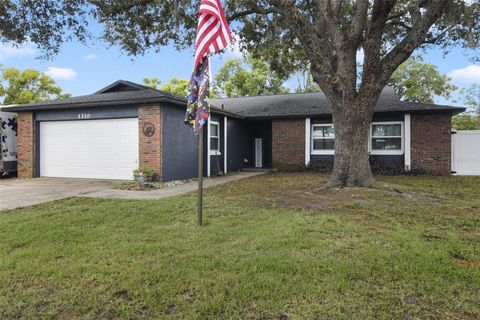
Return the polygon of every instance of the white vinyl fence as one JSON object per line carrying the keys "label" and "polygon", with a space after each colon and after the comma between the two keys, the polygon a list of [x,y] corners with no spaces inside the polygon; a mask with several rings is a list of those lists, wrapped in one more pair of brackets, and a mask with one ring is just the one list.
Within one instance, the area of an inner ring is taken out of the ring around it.
{"label": "white vinyl fence", "polygon": [[475,131],[457,131],[452,134],[452,171],[458,175],[480,175],[480,129]]}

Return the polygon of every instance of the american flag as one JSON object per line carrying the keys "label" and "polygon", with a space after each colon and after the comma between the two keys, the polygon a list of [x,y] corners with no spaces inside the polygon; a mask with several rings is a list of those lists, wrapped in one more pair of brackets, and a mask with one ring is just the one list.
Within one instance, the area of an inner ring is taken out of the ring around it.
{"label": "american flag", "polygon": [[225,15],[221,5],[220,0],[202,0],[200,5],[199,14],[199,21],[197,29],[195,60],[195,68],[201,62],[202,58],[212,53],[217,52],[227,47],[231,43],[232,37],[230,29]]}
{"label": "american flag", "polygon": [[198,134],[207,122],[209,117],[210,107],[208,102],[208,98],[210,94],[210,83],[209,62],[208,55],[212,53],[217,52],[225,48],[231,43],[232,37],[229,26],[221,5],[220,0],[202,0],[200,5],[199,14],[199,21],[197,31],[195,58],[194,70],[189,85],[189,94],[186,114],[185,117],[185,123],[194,128],[194,133]]}

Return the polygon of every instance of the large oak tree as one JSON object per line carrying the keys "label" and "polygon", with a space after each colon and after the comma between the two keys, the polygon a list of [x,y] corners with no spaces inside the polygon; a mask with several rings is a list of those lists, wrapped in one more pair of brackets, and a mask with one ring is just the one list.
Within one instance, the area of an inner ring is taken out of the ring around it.
{"label": "large oak tree", "polygon": [[[369,186],[375,183],[369,166],[367,144],[369,128],[375,105],[383,88],[399,65],[408,59],[416,49],[434,45],[447,49],[452,46],[478,48],[480,35],[480,5],[478,0],[307,0],[303,1],[287,0],[225,0],[224,5],[229,19],[243,49],[266,60],[278,73],[287,75],[302,68],[309,68],[314,80],[326,95],[331,105],[336,138],[334,168],[329,182],[331,186]],[[0,9],[0,39],[20,43],[30,41],[39,45],[47,55],[56,53],[63,42],[75,38],[81,41],[87,41],[89,37],[86,26],[91,16],[104,26],[103,40],[110,44],[119,45],[127,54],[138,55],[152,48],[158,50],[163,46],[173,44],[179,49],[192,47],[197,19],[196,12],[200,1],[172,0],[50,0],[38,1],[16,0],[3,0]],[[364,52],[363,70],[359,82],[356,58],[356,54],[361,48]]]}

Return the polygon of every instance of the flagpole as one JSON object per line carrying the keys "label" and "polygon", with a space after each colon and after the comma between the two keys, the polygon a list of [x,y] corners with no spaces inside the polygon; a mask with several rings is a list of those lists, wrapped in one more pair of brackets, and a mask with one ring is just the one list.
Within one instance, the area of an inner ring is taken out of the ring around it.
{"label": "flagpole", "polygon": [[[203,174],[204,152],[204,125],[198,134],[199,138],[199,146],[198,169],[199,174],[198,179],[198,225],[202,227],[203,221]],[[211,89],[212,79],[212,70],[210,62],[210,58],[208,58],[208,64],[209,68],[208,72],[209,82],[209,86]],[[209,121],[207,121],[205,125],[210,126]],[[209,157],[209,150],[207,150],[207,157]],[[209,163],[207,160],[207,164]],[[210,90],[209,95],[210,97]],[[208,131],[208,126],[207,129]]]}
{"label": "flagpole", "polygon": [[199,173],[198,180],[198,225],[202,227],[203,213],[203,153],[204,155],[203,148],[203,127],[198,134],[199,140],[198,164],[198,175]]}

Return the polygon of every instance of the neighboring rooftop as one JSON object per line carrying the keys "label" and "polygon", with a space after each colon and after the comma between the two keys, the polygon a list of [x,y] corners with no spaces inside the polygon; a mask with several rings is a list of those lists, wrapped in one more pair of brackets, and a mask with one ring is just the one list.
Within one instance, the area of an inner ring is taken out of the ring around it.
{"label": "neighboring rooftop", "polygon": [[[316,93],[299,93],[232,98],[212,99],[212,111],[236,117],[259,118],[278,118],[312,116],[319,116],[331,114],[330,104],[322,92]],[[185,108],[187,100],[182,97],[124,80],[119,80],[93,94],[30,104],[3,107],[2,110],[16,112],[21,111],[44,110],[74,108],[119,106],[120,105],[145,104],[169,102]],[[399,101],[392,88],[386,87],[382,93],[377,104],[375,112],[434,112],[449,111],[455,113],[463,112],[466,108],[431,104],[415,103]]]}
{"label": "neighboring rooftop", "polygon": [[161,100],[166,100],[178,103],[185,104],[186,100],[181,97],[127,81],[119,80],[114,83],[100,90],[93,94],[41,102],[21,105],[15,105],[8,107],[9,110],[14,111],[44,110],[49,109],[85,107],[89,107],[132,104],[135,103],[144,103],[161,102]]}

